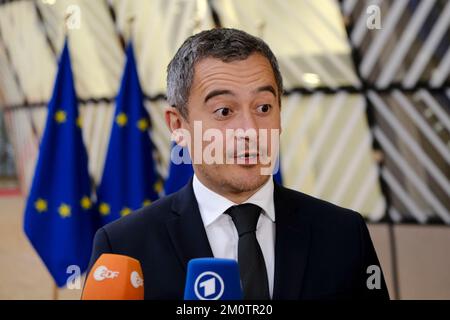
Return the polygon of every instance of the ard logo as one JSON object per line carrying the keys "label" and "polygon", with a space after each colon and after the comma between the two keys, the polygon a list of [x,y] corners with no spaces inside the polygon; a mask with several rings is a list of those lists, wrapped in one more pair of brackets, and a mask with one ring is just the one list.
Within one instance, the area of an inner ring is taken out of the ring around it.
{"label": "ard logo", "polygon": [[222,278],[216,273],[207,271],[202,273],[196,278],[194,286],[195,293],[197,298],[201,300],[217,300],[221,298],[224,292],[224,283]]}

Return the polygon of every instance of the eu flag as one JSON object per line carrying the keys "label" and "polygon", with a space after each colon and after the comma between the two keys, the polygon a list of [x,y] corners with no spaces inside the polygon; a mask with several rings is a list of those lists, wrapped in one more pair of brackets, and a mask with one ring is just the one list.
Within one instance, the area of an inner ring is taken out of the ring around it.
{"label": "eu flag", "polygon": [[87,153],[83,143],[81,127],[82,123],[79,116],[67,40],[66,41],[59,62],[57,75],[52,96],[48,106],[48,112],[46,124],[40,146],[38,158],[30,191],[26,205],[24,221],[24,230],[30,241],[50,272],[56,283],[60,287],[66,284],[66,279],[73,272],[68,267],[73,265],[79,267],[81,272],[85,271],[89,261],[93,237],[95,232],[96,224],[91,196],[91,184],[88,169]]}
{"label": "eu flag", "polygon": [[169,170],[167,178],[164,185],[164,193],[168,195],[177,191],[183,187],[187,183],[194,173],[189,154],[188,147],[180,147],[177,143],[172,143],[171,149]]}
{"label": "eu flag", "polygon": [[[168,195],[177,191],[187,184],[189,180],[193,175],[194,173],[189,154],[188,147],[181,147],[174,142],[171,147],[170,162],[169,166],[168,175],[164,185],[164,191],[166,195]],[[277,158],[278,166],[274,166],[277,170],[273,177],[275,182],[282,185],[282,177],[281,170],[279,166],[279,158]]]}
{"label": "eu flag", "polygon": [[97,191],[98,208],[103,224],[108,223],[146,205],[157,199],[162,188],[162,184],[158,177],[153,156],[153,147],[149,132],[150,118],[144,106],[144,97],[139,82],[133,48],[130,42],[126,51],[126,63],[119,93],[116,100],[116,106],[110,138],[102,178]]}
{"label": "eu flag", "polygon": [[277,165],[275,167],[277,171],[276,172],[273,177],[274,177],[274,181],[281,185],[283,184],[282,174],[281,169],[281,161],[279,156],[277,159]]}

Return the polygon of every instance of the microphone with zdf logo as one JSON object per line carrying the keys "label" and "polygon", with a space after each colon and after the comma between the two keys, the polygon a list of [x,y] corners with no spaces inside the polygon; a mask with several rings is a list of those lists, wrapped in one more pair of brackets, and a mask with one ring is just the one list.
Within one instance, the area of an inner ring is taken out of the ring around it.
{"label": "microphone with zdf logo", "polygon": [[240,280],[239,269],[237,261],[229,259],[209,258],[199,258],[190,260],[188,265],[185,289],[184,300],[242,300],[243,295]]}
{"label": "microphone with zdf logo", "polygon": [[82,300],[143,300],[144,296],[143,275],[139,261],[128,256],[113,254],[102,254],[92,268],[86,280],[82,296]]}

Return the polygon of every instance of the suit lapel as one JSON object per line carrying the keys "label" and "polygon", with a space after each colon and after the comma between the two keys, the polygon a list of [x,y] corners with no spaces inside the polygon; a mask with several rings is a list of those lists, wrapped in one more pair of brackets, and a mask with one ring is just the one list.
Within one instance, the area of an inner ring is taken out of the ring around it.
{"label": "suit lapel", "polygon": [[192,258],[210,257],[214,257],[206,234],[192,186],[192,178],[188,184],[175,194],[172,203],[172,213],[175,215],[173,219],[168,220],[167,227],[171,240],[183,269],[186,270],[187,264]]}
{"label": "suit lapel", "polygon": [[310,225],[311,221],[307,211],[301,208],[301,204],[294,200],[289,198],[289,192],[279,185],[275,184],[274,197],[276,221],[275,260],[274,290],[273,295],[273,299],[277,299],[290,300],[299,299],[301,291],[304,273],[307,263],[311,229]]}

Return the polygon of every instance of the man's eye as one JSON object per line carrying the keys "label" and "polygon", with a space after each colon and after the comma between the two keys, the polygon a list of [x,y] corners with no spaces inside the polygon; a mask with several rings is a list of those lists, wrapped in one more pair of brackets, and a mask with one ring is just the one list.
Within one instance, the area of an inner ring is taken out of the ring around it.
{"label": "man's eye", "polygon": [[269,104],[262,104],[257,107],[257,111],[263,113],[265,113],[269,112],[272,106]]}
{"label": "man's eye", "polygon": [[215,115],[217,115],[219,117],[226,117],[230,115],[231,113],[231,109],[227,107],[222,107],[224,108],[220,108],[214,111]]}

